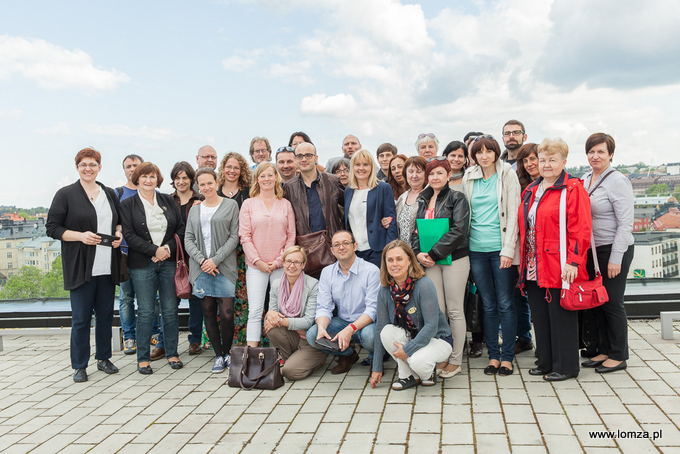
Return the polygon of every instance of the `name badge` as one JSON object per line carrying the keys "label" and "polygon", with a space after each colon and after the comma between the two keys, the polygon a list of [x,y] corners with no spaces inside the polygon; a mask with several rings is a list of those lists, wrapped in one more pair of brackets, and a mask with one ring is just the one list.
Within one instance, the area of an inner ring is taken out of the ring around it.
{"label": "name badge", "polygon": [[416,313],[417,310],[416,307],[413,307],[408,310],[408,314],[411,315],[415,313]]}

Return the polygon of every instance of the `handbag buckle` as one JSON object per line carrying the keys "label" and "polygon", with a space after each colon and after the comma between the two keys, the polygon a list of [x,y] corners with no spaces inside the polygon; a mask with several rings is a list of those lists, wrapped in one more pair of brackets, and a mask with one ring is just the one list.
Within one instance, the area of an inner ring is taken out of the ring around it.
{"label": "handbag buckle", "polygon": [[260,352],[259,355],[258,354],[260,360],[263,360],[264,358],[264,353],[262,352]]}

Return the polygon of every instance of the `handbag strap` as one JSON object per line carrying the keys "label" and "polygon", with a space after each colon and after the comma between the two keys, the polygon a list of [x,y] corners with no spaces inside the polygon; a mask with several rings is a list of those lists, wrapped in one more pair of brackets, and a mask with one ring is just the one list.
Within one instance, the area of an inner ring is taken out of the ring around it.
{"label": "handbag strap", "polygon": [[[561,190],[560,201],[559,221],[560,233],[560,254],[561,272],[563,276],[566,263],[567,250],[566,231],[566,197],[567,189],[566,187]],[[591,229],[591,249],[596,275],[600,275],[600,269],[594,246],[594,238],[592,228]],[[562,289],[569,289],[570,285],[566,280],[562,280]]]}
{"label": "handbag strap", "polygon": [[179,236],[175,233],[174,236],[176,243],[177,247],[177,251],[176,260],[179,264],[179,262],[183,262],[185,261],[183,249],[181,243]]}
{"label": "handbag strap", "polygon": [[[616,171],[617,170],[612,168],[610,171],[603,176],[602,177],[592,189],[588,191],[589,198],[594,192],[602,183],[607,177]],[[592,180],[592,176],[591,174],[591,178]]]}

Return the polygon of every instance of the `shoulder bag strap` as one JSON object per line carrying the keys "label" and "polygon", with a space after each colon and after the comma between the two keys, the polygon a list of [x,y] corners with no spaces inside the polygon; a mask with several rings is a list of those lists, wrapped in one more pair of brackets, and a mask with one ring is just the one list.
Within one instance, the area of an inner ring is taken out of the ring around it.
{"label": "shoulder bag strap", "polygon": [[590,190],[588,192],[589,198],[595,190],[599,187],[606,178],[614,172],[617,170],[615,169],[611,169],[610,171],[603,176],[602,177],[596,185]]}
{"label": "shoulder bag strap", "polygon": [[[563,274],[566,263],[567,248],[566,233],[566,197],[567,187],[561,190],[560,203],[560,254],[561,270]],[[592,228],[591,229],[591,250],[593,258],[594,268],[597,276],[601,274],[597,257],[594,245],[594,238]],[[562,289],[569,289],[569,283],[562,279]]]}
{"label": "shoulder bag strap", "polygon": [[178,235],[174,233],[175,242],[176,240],[177,250],[176,261],[179,262],[184,262],[184,254],[180,239]]}

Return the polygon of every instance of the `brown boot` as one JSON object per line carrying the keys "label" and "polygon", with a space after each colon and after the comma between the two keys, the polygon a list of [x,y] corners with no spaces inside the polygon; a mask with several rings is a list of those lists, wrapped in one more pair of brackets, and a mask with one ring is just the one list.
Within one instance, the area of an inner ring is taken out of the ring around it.
{"label": "brown boot", "polygon": [[339,356],[338,363],[335,367],[331,369],[332,374],[340,374],[345,373],[349,371],[352,365],[358,361],[359,357],[358,353],[354,349],[351,355],[347,356]]}
{"label": "brown boot", "polygon": [[190,343],[190,347],[188,352],[190,356],[191,355],[197,355],[201,353],[202,353],[203,350],[202,349],[200,343]]}
{"label": "brown boot", "polygon": [[161,348],[155,347],[152,351],[150,355],[150,360],[153,361],[157,360],[161,358],[165,357],[165,350]]}

